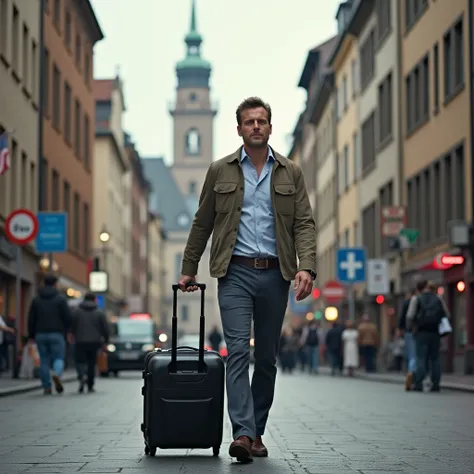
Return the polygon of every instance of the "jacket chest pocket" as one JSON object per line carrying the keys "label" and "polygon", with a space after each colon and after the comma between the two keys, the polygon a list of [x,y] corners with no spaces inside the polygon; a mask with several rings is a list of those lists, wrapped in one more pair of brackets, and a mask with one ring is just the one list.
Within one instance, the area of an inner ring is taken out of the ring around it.
{"label": "jacket chest pocket", "polygon": [[230,213],[237,197],[236,188],[237,190],[237,183],[233,182],[217,182],[214,187],[215,197],[215,211],[218,213]]}
{"label": "jacket chest pocket", "polygon": [[285,184],[274,184],[275,198],[275,211],[283,215],[294,215],[296,189],[294,185],[290,183]]}

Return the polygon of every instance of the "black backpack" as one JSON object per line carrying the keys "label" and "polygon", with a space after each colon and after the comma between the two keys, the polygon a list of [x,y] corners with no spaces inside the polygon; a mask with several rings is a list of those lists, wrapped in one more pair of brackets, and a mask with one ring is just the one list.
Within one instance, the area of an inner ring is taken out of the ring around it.
{"label": "black backpack", "polygon": [[314,328],[310,328],[307,337],[306,342],[308,346],[317,346],[319,343],[318,331]]}
{"label": "black backpack", "polygon": [[418,296],[418,309],[415,321],[418,331],[423,331],[438,332],[441,319],[446,315],[442,304],[439,298],[436,294],[430,292],[426,292]]}

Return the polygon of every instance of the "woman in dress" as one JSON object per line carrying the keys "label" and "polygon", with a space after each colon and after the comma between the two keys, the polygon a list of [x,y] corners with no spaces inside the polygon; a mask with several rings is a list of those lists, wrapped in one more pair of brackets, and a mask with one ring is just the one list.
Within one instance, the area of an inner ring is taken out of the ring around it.
{"label": "woman in dress", "polygon": [[354,369],[359,366],[358,334],[358,330],[354,328],[352,321],[347,321],[345,329],[342,334],[343,348],[343,354],[344,366],[348,371],[349,376],[354,376]]}

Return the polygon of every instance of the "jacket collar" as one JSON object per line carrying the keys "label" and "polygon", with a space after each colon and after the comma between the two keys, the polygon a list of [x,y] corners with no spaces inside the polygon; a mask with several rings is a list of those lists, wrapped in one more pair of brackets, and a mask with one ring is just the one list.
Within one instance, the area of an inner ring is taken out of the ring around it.
{"label": "jacket collar", "polygon": [[[239,149],[235,151],[235,152],[228,156],[226,162],[231,163],[235,161],[240,161],[241,155],[242,154],[243,144]],[[287,162],[286,164],[287,159],[278,153],[272,148],[271,149],[272,153],[276,161],[282,166],[287,166]]]}

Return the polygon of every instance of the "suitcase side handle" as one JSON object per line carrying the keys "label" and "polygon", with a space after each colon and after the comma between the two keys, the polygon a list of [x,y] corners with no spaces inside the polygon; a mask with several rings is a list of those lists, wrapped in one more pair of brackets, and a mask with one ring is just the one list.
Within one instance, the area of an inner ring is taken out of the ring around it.
{"label": "suitcase side handle", "polygon": [[[186,285],[189,286],[197,286],[201,291],[200,320],[199,338],[198,359],[198,372],[205,372],[206,366],[204,360],[205,324],[205,296],[206,284],[203,284],[195,282],[191,282]],[[174,284],[172,285],[173,293],[172,331],[171,359],[170,368],[170,373],[177,373],[177,354],[178,350],[177,343],[177,305],[179,285]]]}

